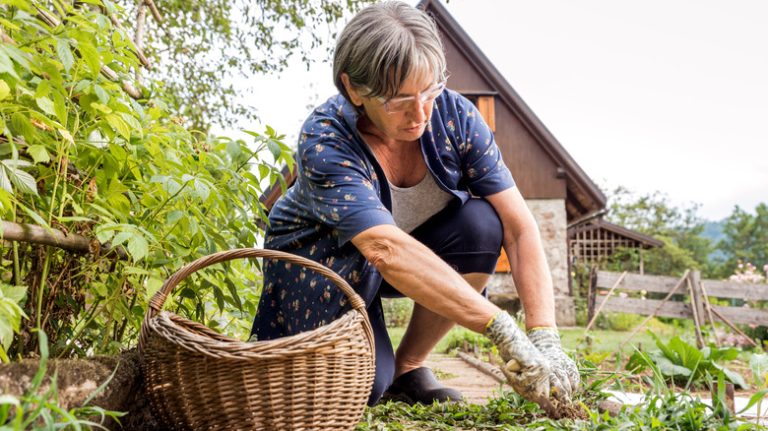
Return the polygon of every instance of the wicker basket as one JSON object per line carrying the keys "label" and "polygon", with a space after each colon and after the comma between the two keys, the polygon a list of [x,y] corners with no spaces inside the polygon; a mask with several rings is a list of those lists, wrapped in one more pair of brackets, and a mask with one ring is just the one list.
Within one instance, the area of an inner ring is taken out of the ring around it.
{"label": "wicker basket", "polygon": [[[166,429],[183,430],[351,430],[360,419],[371,390],[374,374],[374,339],[363,301],[342,278],[324,266],[305,258],[282,252],[258,249],[236,249],[203,257],[187,265],[171,276],[153,297],[142,324],[139,346],[149,399],[154,413]],[[202,325],[161,309],[167,297],[178,283],[197,270],[218,262],[247,257],[273,258],[304,266],[326,276],[349,297],[352,309],[334,322],[308,332],[269,341],[245,342],[224,336]]]}

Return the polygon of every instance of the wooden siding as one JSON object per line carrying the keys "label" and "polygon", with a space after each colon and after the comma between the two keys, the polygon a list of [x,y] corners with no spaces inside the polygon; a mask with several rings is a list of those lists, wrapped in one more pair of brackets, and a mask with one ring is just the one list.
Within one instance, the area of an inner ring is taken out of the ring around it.
{"label": "wooden siding", "polygon": [[[504,103],[499,103],[498,98],[495,104],[495,137],[504,159],[515,179],[521,192],[526,199],[566,199],[566,179],[557,177],[558,167],[551,157],[528,131],[523,124]],[[460,93],[469,95],[493,93],[494,89],[477,70],[476,66],[470,62],[461,50],[457,48],[450,36],[441,31],[450,77],[448,81],[448,87]]]}

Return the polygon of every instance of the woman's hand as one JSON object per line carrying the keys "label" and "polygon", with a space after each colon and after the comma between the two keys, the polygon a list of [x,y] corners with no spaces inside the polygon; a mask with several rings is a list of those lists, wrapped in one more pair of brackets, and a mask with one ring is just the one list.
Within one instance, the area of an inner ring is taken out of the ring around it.
{"label": "woman's hand", "polygon": [[552,372],[552,377],[550,380],[553,392],[560,392],[558,398],[562,400],[569,400],[572,395],[578,390],[580,383],[580,376],[578,370],[574,361],[563,352],[559,335],[556,328],[548,327],[542,327],[538,328],[534,328],[528,331],[528,338],[537,349],[548,359]]}
{"label": "woman's hand", "polygon": [[551,369],[547,359],[542,354],[531,342],[517,325],[516,321],[506,312],[500,312],[494,317],[486,328],[485,333],[497,347],[500,355],[506,364],[502,369],[513,389],[526,399],[538,403],[549,415],[554,417],[557,413],[549,400]]}

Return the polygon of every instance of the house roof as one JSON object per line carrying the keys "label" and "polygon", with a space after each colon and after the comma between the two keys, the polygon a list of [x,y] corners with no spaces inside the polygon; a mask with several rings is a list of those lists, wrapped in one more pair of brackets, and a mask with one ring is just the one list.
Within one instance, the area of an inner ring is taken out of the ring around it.
{"label": "house roof", "polygon": [[490,85],[496,91],[494,95],[513,112],[543,149],[561,168],[566,180],[568,197],[566,203],[569,218],[575,218],[605,208],[607,198],[596,184],[592,181],[512,87],[509,83],[452,16],[439,0],[423,0],[416,6],[432,14],[439,28],[473,63],[477,71]]}
{"label": "house roof", "polygon": [[[568,235],[569,239],[575,238],[578,234],[590,231],[603,231],[608,233],[612,236],[616,236],[630,240],[634,242],[636,247],[646,249],[662,247],[665,243],[648,235],[643,234],[606,221],[600,218],[596,218],[575,226],[568,227]],[[610,241],[612,238],[603,238],[601,239]]]}

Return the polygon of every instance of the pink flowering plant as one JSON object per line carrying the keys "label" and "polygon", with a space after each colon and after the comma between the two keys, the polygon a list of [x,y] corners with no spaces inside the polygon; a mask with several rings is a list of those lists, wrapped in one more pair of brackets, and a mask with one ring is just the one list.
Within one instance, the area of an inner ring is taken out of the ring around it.
{"label": "pink flowering plant", "polygon": [[756,266],[749,262],[746,263],[739,261],[734,274],[729,277],[729,280],[737,283],[765,283],[768,276],[768,264],[764,265],[762,269],[762,273],[758,270]]}

